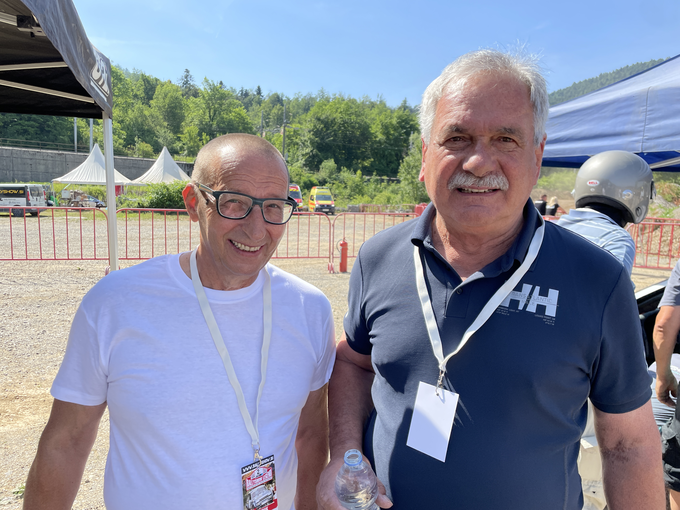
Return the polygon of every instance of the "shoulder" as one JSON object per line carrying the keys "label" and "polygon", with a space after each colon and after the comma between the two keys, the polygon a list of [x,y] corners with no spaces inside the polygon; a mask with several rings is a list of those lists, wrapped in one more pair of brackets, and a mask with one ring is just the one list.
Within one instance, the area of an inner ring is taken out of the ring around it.
{"label": "shoulder", "polygon": [[273,296],[285,296],[285,301],[289,303],[294,302],[304,302],[306,307],[312,304],[330,310],[330,302],[323,292],[315,286],[296,276],[270,263],[267,266],[271,279]]}
{"label": "shoulder", "polygon": [[168,266],[172,263],[172,259],[178,257],[178,255],[164,255],[147,260],[135,265],[112,272],[100,280],[86,295],[83,301],[102,298],[115,299],[119,296],[123,298],[138,289],[147,287],[152,282],[168,278]]}

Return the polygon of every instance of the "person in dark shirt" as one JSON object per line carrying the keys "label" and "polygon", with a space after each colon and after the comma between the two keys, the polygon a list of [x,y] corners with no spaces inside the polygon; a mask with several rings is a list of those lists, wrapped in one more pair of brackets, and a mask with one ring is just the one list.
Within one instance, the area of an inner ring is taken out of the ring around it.
{"label": "person in dark shirt", "polygon": [[534,202],[535,207],[542,216],[546,215],[547,203],[548,197],[545,194],[541,195],[540,200]]}
{"label": "person in dark shirt", "polygon": [[421,175],[432,203],[419,218],[383,231],[362,245],[350,277],[349,306],[329,388],[329,408],[331,459],[316,489],[320,508],[342,510],[333,486],[347,449],[360,449],[371,463],[385,491],[376,502],[382,509],[447,508],[483,510],[583,509],[583,499],[577,466],[580,437],[585,426],[588,398],[592,399],[610,507],[619,510],[662,510],[665,505],[661,466],[661,447],[650,403],[651,393],[636,304],[627,273],[617,259],[584,239],[542,219],[529,197],[540,173],[548,108],[546,84],[534,59],[485,49],[461,56],[426,89],[419,114],[423,149]]}

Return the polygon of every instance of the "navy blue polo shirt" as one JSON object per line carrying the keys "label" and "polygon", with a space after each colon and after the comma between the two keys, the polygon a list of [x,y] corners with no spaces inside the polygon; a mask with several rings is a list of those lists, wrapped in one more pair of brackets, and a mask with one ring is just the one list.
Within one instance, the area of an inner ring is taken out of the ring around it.
{"label": "navy blue polo shirt", "polygon": [[464,282],[433,246],[430,227],[436,211],[431,203],[419,219],[389,228],[363,243],[350,279],[349,310],[343,322],[349,344],[357,353],[370,354],[376,375],[371,391],[375,410],[367,425],[364,447],[397,510],[411,508],[453,508],[482,510],[581,509],[583,501],[577,467],[579,440],[586,423],[588,397],[603,412],[622,413],[635,410],[649,400],[651,394],[636,304],[628,276],[620,263],[605,252],[579,236],[547,222],[540,254],[518,285],[447,366],[447,386],[461,396],[444,464],[405,445],[419,381],[436,384],[438,370],[418,299],[413,258],[413,245],[419,245],[427,284],[445,355],[453,351],[486,302],[521,264],[540,219],[530,200],[525,207],[523,228],[508,251]]}

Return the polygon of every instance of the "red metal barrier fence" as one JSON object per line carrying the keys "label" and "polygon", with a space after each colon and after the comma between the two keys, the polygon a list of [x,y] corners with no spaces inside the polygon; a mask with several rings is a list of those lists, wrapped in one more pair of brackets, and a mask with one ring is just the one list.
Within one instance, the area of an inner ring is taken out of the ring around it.
{"label": "red metal barrier fence", "polygon": [[[105,212],[98,209],[90,208],[46,207],[42,208],[12,207],[14,213],[0,219],[0,260],[108,260],[108,233],[107,218]],[[27,213],[27,209],[38,211],[35,215]]]}
{"label": "red metal barrier fence", "polygon": [[[108,229],[105,211],[92,208],[50,207],[38,208],[38,216],[29,215],[26,207],[13,207],[15,214],[0,215],[0,261],[15,260],[108,260]],[[334,272],[335,259],[339,256],[337,246],[344,238],[348,244],[348,258],[356,257],[361,244],[381,230],[416,217],[408,213],[342,213],[333,218],[321,213],[296,213],[289,223],[283,238],[273,258],[327,259],[329,271]],[[191,222],[185,210],[123,209],[118,211],[119,259],[124,260],[141,260],[164,254],[190,250],[198,245],[200,237],[199,227]],[[671,269],[680,257],[680,219],[647,218],[643,223],[628,226],[637,248],[635,268]]]}
{"label": "red metal barrier fence", "polygon": [[348,258],[356,257],[360,247],[366,240],[382,230],[416,217],[415,213],[340,213],[334,218],[332,228],[333,235],[332,240],[332,245],[334,248],[329,259],[329,271],[334,273],[334,258],[339,255],[338,243],[344,239],[348,244]]}
{"label": "red metal barrier fence", "polygon": [[635,241],[636,247],[636,256],[634,267],[656,269],[672,269],[680,256],[680,220],[676,219],[649,217],[639,224],[630,225],[627,229]]}
{"label": "red metal barrier fence", "polygon": [[198,225],[192,223],[185,209],[159,209],[126,208],[117,210],[118,221],[119,260],[143,260],[166,254],[173,254],[191,250],[199,244],[200,234]]}

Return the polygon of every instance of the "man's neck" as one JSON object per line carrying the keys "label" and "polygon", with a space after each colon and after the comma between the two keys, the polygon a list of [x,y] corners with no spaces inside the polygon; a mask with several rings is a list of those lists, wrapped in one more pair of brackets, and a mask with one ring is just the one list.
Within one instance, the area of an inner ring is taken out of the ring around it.
{"label": "man's neck", "polygon": [[[196,258],[197,268],[201,283],[206,288],[227,291],[236,290],[247,287],[256,281],[257,277],[245,278],[247,277],[239,278],[234,276],[230,278],[220,277],[215,267],[204,263],[204,257],[201,257],[201,251],[199,246]],[[180,267],[190,280],[191,276],[190,262],[191,252],[185,252],[179,257]]]}
{"label": "man's neck", "polygon": [[448,228],[441,216],[436,214],[432,222],[432,239],[435,249],[444,257],[463,280],[495,260],[506,252],[510,248],[522,229],[524,215],[520,215],[511,227],[507,229],[484,232],[467,232],[456,229]]}

